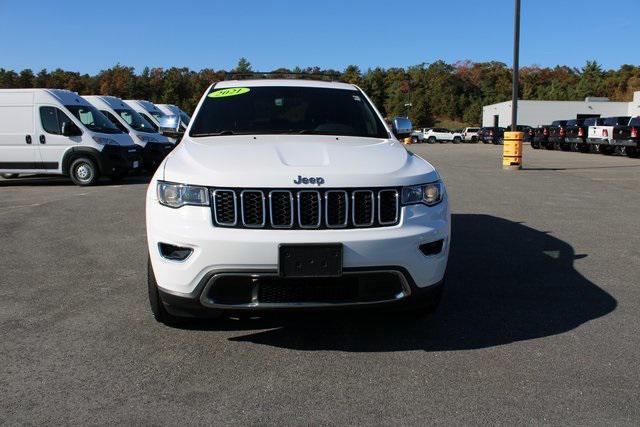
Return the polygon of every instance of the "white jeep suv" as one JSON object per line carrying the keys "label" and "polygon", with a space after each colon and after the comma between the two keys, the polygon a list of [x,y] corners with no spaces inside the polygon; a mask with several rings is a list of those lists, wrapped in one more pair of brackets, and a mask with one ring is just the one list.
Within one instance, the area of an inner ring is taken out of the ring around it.
{"label": "white jeep suv", "polygon": [[158,168],[147,190],[146,215],[149,257],[148,274],[149,297],[154,317],[165,324],[187,317],[216,317],[223,313],[246,313],[296,309],[340,308],[385,305],[407,307],[427,312],[436,308],[444,283],[450,243],[450,215],[445,188],[437,171],[425,160],[407,151],[398,139],[411,134],[411,122],[397,117],[391,131],[367,96],[356,85],[303,80],[264,80],[223,81],[210,86],[200,101],[183,139]]}

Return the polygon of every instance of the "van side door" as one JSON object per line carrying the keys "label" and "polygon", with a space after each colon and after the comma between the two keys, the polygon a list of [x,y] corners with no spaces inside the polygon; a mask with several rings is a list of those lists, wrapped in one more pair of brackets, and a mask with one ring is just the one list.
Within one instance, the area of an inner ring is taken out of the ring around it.
{"label": "van side door", "polygon": [[[35,144],[34,108],[31,94],[22,94],[4,93],[0,103],[0,172],[7,173],[35,173],[40,171],[40,167],[37,148]],[[24,102],[20,98],[20,97],[25,98]]]}
{"label": "van side door", "polygon": [[38,146],[42,163],[42,168],[45,172],[58,173],[62,173],[62,161],[65,153],[72,147],[79,145],[82,140],[82,136],[66,136],[62,135],[62,129],[63,123],[74,123],[65,112],[55,106],[49,105],[41,105],[38,107],[39,119],[39,131],[37,141],[33,142]]}

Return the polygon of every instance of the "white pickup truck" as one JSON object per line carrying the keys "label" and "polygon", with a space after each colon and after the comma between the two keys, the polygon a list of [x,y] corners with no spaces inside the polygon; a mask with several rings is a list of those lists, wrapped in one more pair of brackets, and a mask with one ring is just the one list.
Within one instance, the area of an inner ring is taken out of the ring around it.
{"label": "white pickup truck", "polygon": [[462,133],[456,132],[443,128],[426,128],[422,130],[423,137],[427,142],[432,144],[436,142],[449,142],[458,143],[462,142],[464,138]]}
{"label": "white pickup truck", "polygon": [[588,131],[588,136],[587,141],[590,145],[590,151],[597,152],[607,155],[613,154],[615,151],[615,146],[611,144],[611,141],[614,137],[614,126],[624,126],[628,124],[631,118],[628,116],[617,116],[602,119],[602,121],[594,125],[589,126]]}

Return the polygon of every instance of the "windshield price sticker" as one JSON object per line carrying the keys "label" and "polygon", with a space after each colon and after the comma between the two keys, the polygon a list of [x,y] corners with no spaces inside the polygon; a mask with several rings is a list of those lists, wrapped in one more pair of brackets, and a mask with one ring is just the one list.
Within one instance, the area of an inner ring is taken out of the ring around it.
{"label": "windshield price sticker", "polygon": [[230,88],[217,90],[209,94],[208,97],[215,98],[227,97],[232,96],[241,95],[249,92],[251,88],[241,87],[239,88]]}

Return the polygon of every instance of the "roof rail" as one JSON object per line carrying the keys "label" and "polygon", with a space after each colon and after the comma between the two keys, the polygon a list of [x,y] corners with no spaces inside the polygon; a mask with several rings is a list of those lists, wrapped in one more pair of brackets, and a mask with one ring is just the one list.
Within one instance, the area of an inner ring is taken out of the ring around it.
{"label": "roof rail", "polygon": [[336,82],[343,82],[340,72],[301,72],[281,71],[259,72],[226,72],[224,80],[234,80],[257,79],[279,78],[282,79],[303,79],[318,80]]}

